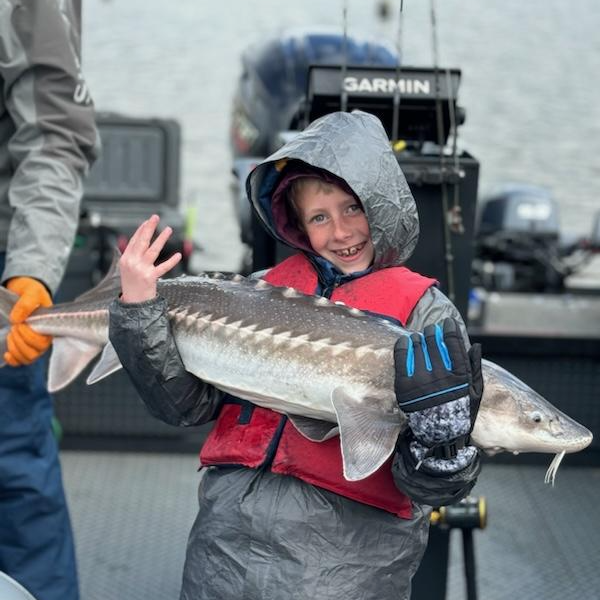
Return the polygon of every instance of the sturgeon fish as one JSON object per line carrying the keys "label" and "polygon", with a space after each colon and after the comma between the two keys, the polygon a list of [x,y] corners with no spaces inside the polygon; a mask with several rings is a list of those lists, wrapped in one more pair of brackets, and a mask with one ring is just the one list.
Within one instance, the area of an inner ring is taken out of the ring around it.
{"label": "sturgeon fish", "polygon": [[[393,348],[398,337],[411,332],[389,321],[320,297],[302,294],[291,288],[275,287],[262,280],[233,275],[210,273],[158,281],[158,293],[167,299],[169,320],[185,369],[222,390],[267,408],[286,414],[301,434],[318,443],[339,433],[345,478],[353,482],[373,474],[393,453],[398,435],[406,428],[407,418],[397,405],[394,390]],[[592,433],[556,408],[512,374],[490,361],[483,361],[484,393],[472,434],[472,443],[490,454],[503,451],[552,453],[556,455],[546,474],[551,482],[565,453],[581,451],[591,443]],[[48,375],[48,389],[54,393],[70,384],[99,353],[103,354],[86,381],[93,384],[122,367],[108,339],[108,306],[121,290],[116,258],[107,276],[96,287],[70,302],[36,310],[25,322],[35,331],[54,337]],[[8,316],[17,296],[0,286],[0,357],[4,354],[5,340],[9,325]]]}

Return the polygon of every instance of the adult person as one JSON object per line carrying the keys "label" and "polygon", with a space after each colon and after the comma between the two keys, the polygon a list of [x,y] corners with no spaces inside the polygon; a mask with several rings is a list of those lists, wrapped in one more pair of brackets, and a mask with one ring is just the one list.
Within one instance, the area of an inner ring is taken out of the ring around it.
{"label": "adult person", "polygon": [[364,112],[330,114],[318,120],[257,167],[249,176],[247,191],[258,216],[269,232],[298,251],[262,276],[267,282],[322,296],[389,318],[425,335],[402,336],[395,345],[396,399],[409,420],[409,428],[399,436],[394,457],[363,481],[349,482],[343,478],[339,439],[313,443],[299,434],[287,416],[226,394],[185,371],[172,336],[165,299],[157,295],[157,280],[181,259],[178,253],[159,265],[154,265],[171,231],[167,227],[152,241],[159,219],[154,215],[137,229],[121,259],[122,297],[111,304],[109,337],[121,361],[151,413],[169,424],[184,426],[216,421],[199,455],[205,468],[200,484],[198,514],[189,538],[180,600],[263,600],[296,599],[405,600],[426,545],[430,506],[454,503],[471,491],[480,469],[478,450],[468,443],[482,393],[479,347],[470,349],[463,322],[455,306],[435,287],[435,281],[400,266],[410,255],[418,238],[418,221],[415,203],[379,119]]}
{"label": "adult person", "polygon": [[0,369],[0,570],[14,578],[39,600],[78,600],[79,594],[72,532],[63,487],[57,447],[52,431],[52,400],[46,389],[44,359],[39,359],[51,343],[51,338],[34,333],[23,321],[39,306],[50,306],[65,270],[78,222],[83,178],[97,154],[97,135],[92,101],[80,69],[81,0],[0,0],[0,261],[1,283],[20,297],[10,315],[12,325],[1,357],[6,365]]}

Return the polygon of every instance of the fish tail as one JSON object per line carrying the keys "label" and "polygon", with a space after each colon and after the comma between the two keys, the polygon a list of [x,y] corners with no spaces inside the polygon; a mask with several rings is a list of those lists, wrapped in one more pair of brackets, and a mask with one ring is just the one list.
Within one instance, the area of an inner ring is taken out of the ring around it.
{"label": "fish tail", "polygon": [[[48,390],[52,393],[60,391],[75,379],[102,350],[103,346],[96,343],[66,336],[56,336],[53,340],[53,348],[48,367]],[[120,252],[115,249],[111,265],[106,275],[95,287],[79,296],[71,304],[97,301],[98,297],[117,298],[121,289],[119,267]],[[102,374],[105,376],[122,367],[116,358],[110,364],[111,370]]]}
{"label": "fish tail", "polygon": [[7,348],[6,343],[6,338],[11,327],[10,318],[9,316],[15,303],[17,302],[18,296],[3,286],[0,286],[0,368],[6,364],[3,358]]}

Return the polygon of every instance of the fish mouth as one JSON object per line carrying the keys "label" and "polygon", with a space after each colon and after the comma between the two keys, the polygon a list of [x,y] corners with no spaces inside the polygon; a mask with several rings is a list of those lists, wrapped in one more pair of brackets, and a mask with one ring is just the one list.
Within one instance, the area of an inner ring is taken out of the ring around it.
{"label": "fish mouth", "polygon": [[357,256],[365,247],[367,242],[365,241],[358,244],[339,250],[333,250],[333,253],[337,256],[343,259],[353,258]]}
{"label": "fish mouth", "polygon": [[494,456],[500,453],[509,451],[506,448],[498,446],[494,446],[494,447],[481,448],[482,451],[488,456]]}

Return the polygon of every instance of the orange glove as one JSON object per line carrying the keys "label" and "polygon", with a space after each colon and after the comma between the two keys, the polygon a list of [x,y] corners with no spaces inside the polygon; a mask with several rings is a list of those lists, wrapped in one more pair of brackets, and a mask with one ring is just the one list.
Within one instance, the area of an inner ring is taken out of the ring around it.
{"label": "orange glove", "polygon": [[52,337],[40,334],[31,329],[24,321],[39,307],[49,307],[53,304],[49,292],[41,282],[33,278],[27,277],[16,277],[8,280],[5,285],[10,290],[20,296],[9,315],[12,326],[6,340],[7,351],[4,355],[5,362],[14,367],[30,364],[42,355],[48,348],[52,342]]}

